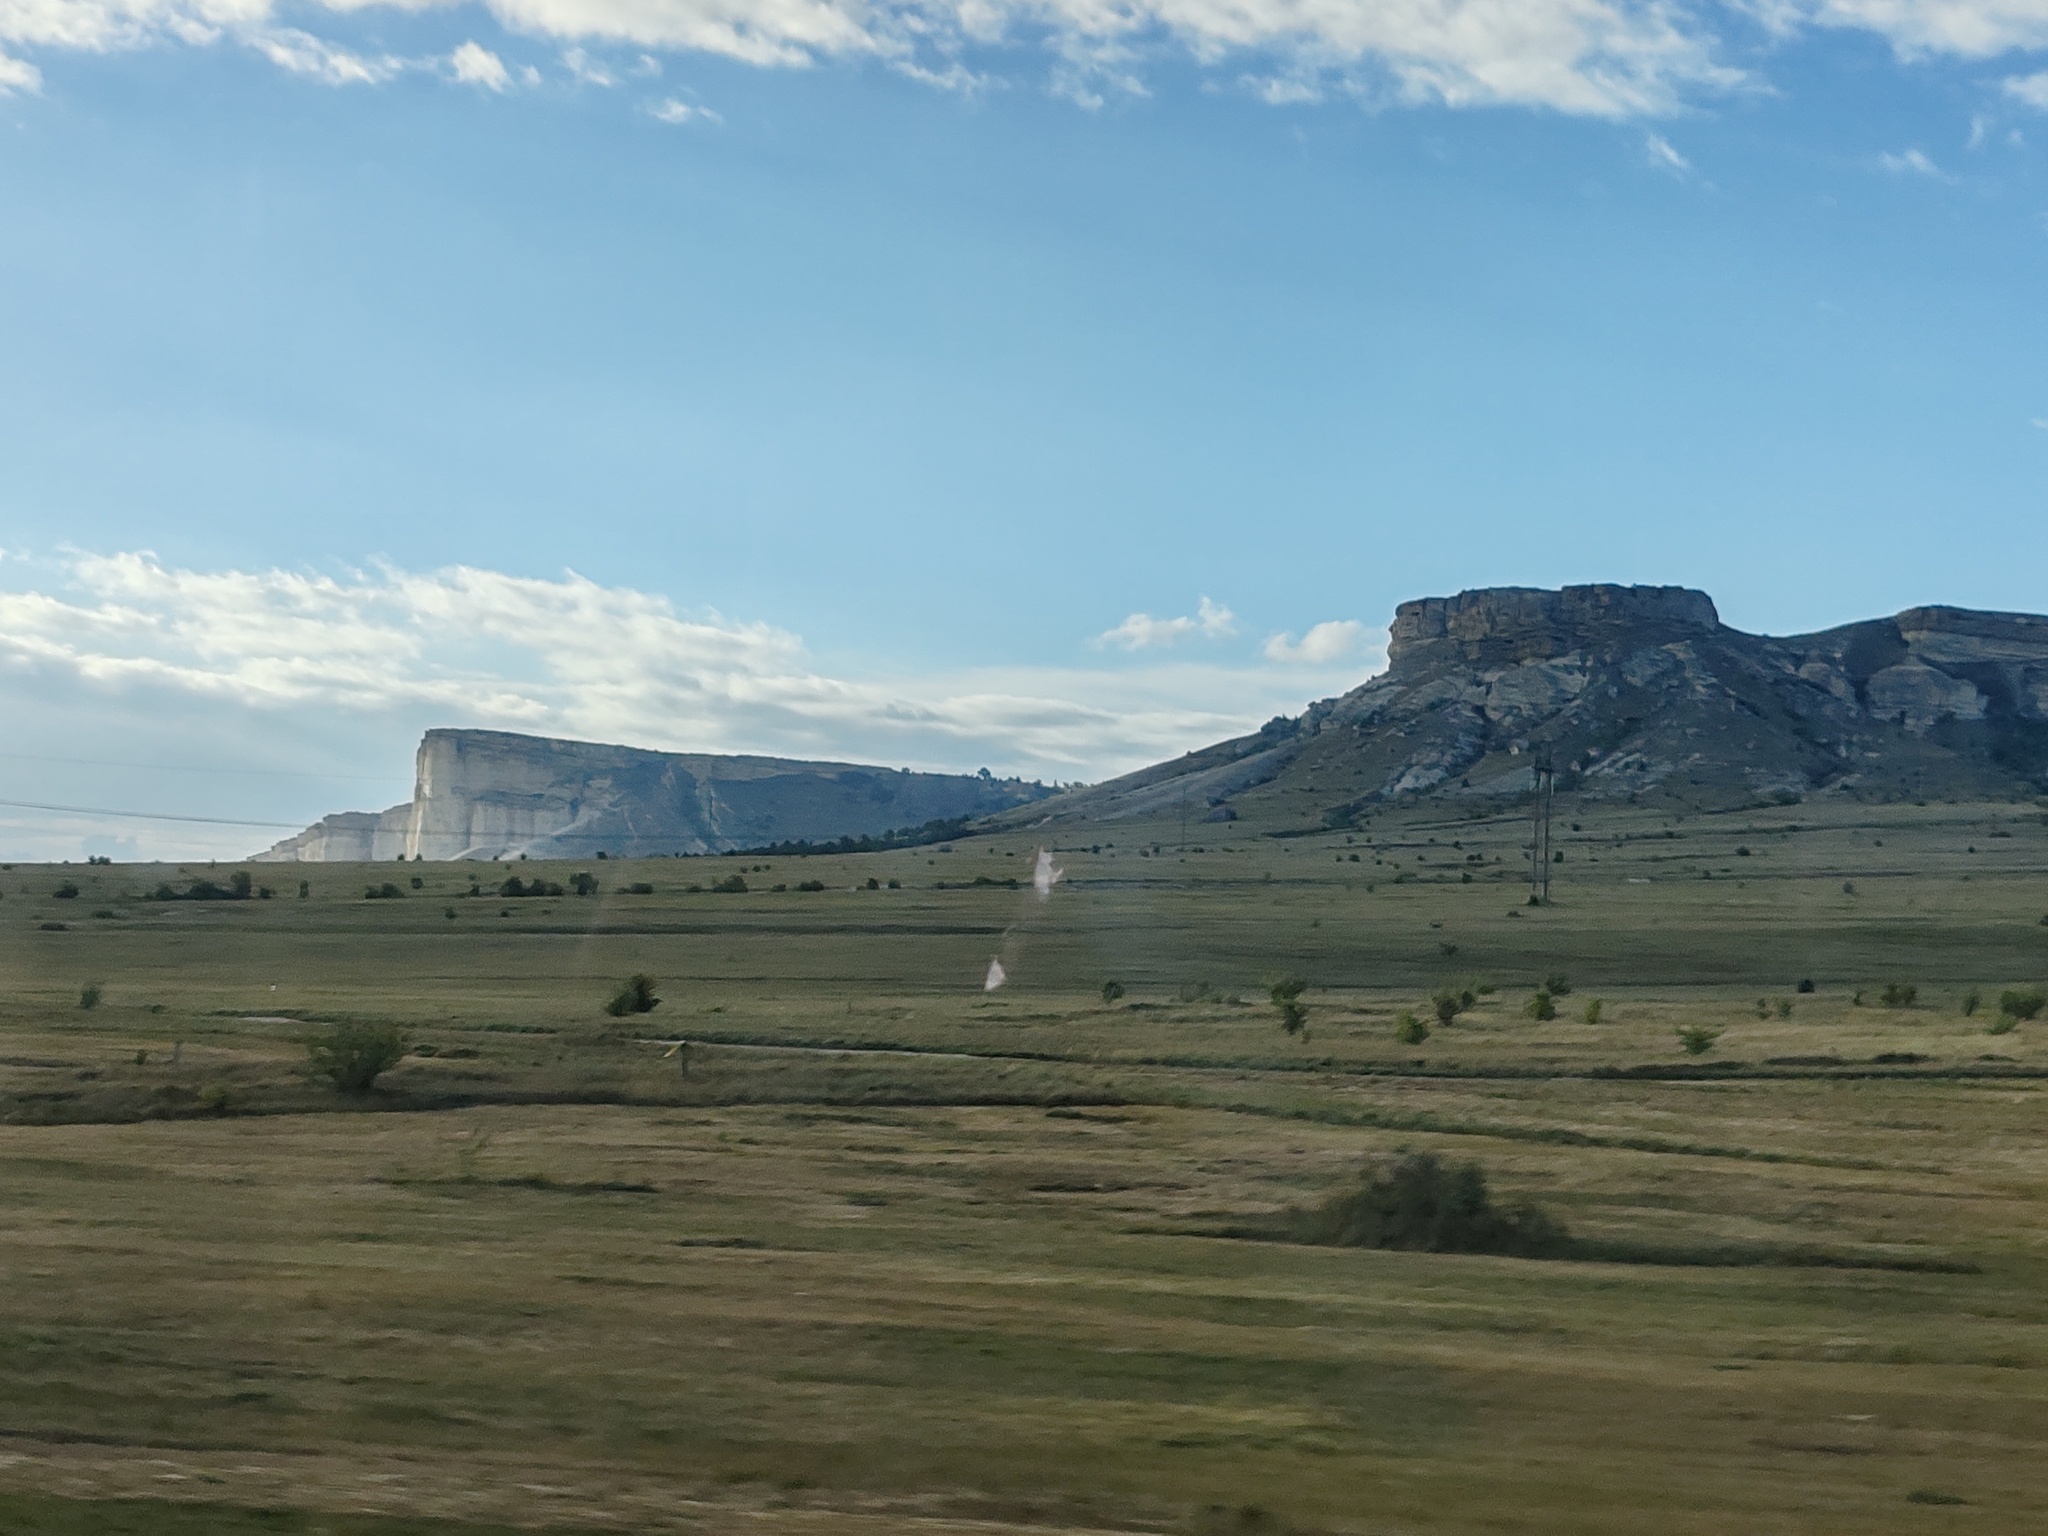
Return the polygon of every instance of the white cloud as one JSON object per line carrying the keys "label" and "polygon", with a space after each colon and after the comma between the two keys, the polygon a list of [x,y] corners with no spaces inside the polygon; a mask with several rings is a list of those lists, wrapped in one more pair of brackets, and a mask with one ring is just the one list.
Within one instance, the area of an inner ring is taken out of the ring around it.
{"label": "white cloud", "polygon": [[695,106],[671,96],[648,108],[649,114],[662,123],[676,125],[694,121],[723,122],[721,116],[711,109]]}
{"label": "white cloud", "polygon": [[614,86],[615,78],[603,64],[592,59],[582,47],[573,47],[566,50],[562,56],[564,65],[575,79],[582,83],[604,88]]}
{"label": "white cloud", "polygon": [[[966,50],[1041,43],[1054,59],[1053,88],[1084,102],[1099,102],[1106,91],[1144,94],[1143,67],[1151,59],[1180,54],[1212,67],[1234,60],[1266,63],[1264,93],[1274,102],[1312,100],[1327,79],[1374,100],[1458,106],[1517,105],[1610,116],[1670,110],[1695,91],[1723,90],[1742,82],[1741,72],[1717,62],[1717,37],[1667,0],[1372,0],[1064,0],[488,0],[484,8],[511,33],[545,37],[566,45],[716,53],[758,65],[800,66],[829,58],[875,58],[946,88],[971,89],[981,78],[962,57]],[[203,43],[278,30],[281,0],[11,0],[0,7],[0,43],[103,50],[169,40]],[[473,41],[452,60],[458,79],[495,89],[510,83],[503,62]],[[290,8],[293,26],[307,26],[316,10],[414,9],[431,0],[319,0]]]}
{"label": "white cloud", "polygon": [[1943,174],[1937,165],[1927,155],[1917,148],[1910,148],[1899,154],[1884,153],[1879,156],[1879,163],[1882,168],[1894,174],[1915,174],[1941,179]]}
{"label": "white cloud", "polygon": [[1096,646],[1109,645],[1132,651],[1167,647],[1196,634],[1213,639],[1225,638],[1235,633],[1235,616],[1229,608],[1216,604],[1205,594],[1200,600],[1196,615],[1161,619],[1142,612],[1131,614],[1117,626],[1095,637]]}
{"label": "white cloud", "polygon": [[2025,76],[2011,77],[2003,81],[2003,88],[2006,94],[2036,110],[2048,111],[2048,70]]}
{"label": "white cloud", "polygon": [[39,69],[31,63],[0,53],[0,96],[19,91],[33,93],[40,91],[42,77]]}
{"label": "white cloud", "polygon": [[1939,55],[1967,58],[1985,58],[2011,51],[2048,47],[2048,8],[2038,0],[1778,0],[1770,7],[1782,22],[1803,21],[1816,26],[1872,32],[1886,39],[1901,57],[1911,59]]}
{"label": "white cloud", "polygon": [[459,82],[478,85],[495,92],[502,92],[510,83],[510,75],[502,60],[492,52],[471,39],[456,48],[448,60],[454,77]]}
{"label": "white cloud", "polygon": [[[1662,0],[480,0],[300,0],[287,10],[282,0],[0,0],[0,44],[20,49],[109,49],[228,40],[257,47],[282,67],[340,84],[386,78],[392,61],[370,61],[316,36],[318,13],[435,7],[487,13],[509,33],[553,39],[580,79],[611,75],[581,49],[629,48],[654,69],[662,52],[707,52],[762,66],[803,66],[829,59],[872,59],[945,89],[977,89],[985,80],[972,55],[1027,45],[1051,59],[1050,88],[1089,107],[1111,92],[1144,95],[1149,64],[1181,57],[1241,81],[1276,106],[1347,94],[1369,103],[1541,108],[1576,115],[1631,117],[1669,113],[1698,98],[1751,85],[1748,73],[1724,61],[1724,34],[1750,31],[1759,19],[1780,40],[1814,29],[1852,30],[1884,38],[1902,60],[1941,56],[1976,59],[2048,47],[2048,4],[2041,0],[1713,0],[1693,6]],[[472,39],[446,61],[456,79],[497,91],[514,79],[501,57]],[[0,53],[0,89],[34,90],[36,65]],[[2008,83],[2018,98],[2036,103],[2037,75]]]}
{"label": "white cloud", "polygon": [[1327,665],[1348,655],[1363,635],[1365,626],[1354,620],[1323,621],[1309,628],[1298,644],[1287,634],[1275,634],[1266,641],[1263,650],[1269,660],[1288,664]]}
{"label": "white cloud", "polygon": [[375,84],[389,78],[403,67],[401,61],[388,57],[369,60],[298,29],[256,31],[248,36],[248,44],[281,68],[334,85]]}
{"label": "white cloud", "polygon": [[1645,145],[1646,155],[1653,166],[1681,175],[1691,170],[1691,163],[1661,135],[1653,133],[1646,136]]}
{"label": "white cloud", "polygon": [[[551,581],[462,566],[426,574],[390,569],[334,576],[275,570],[202,572],[168,567],[148,554],[128,553],[6,567],[26,588],[0,592],[0,716],[19,719],[35,698],[64,722],[66,739],[116,738],[134,759],[151,761],[149,736],[207,722],[207,739],[268,743],[298,735],[377,736],[393,764],[405,761],[423,725],[475,725],[674,749],[759,752],[971,770],[982,763],[1039,777],[1100,779],[1229,736],[1357,682],[1355,666],[1320,675],[1185,662],[1109,668],[994,667],[918,676],[843,676],[819,668],[797,635],[772,625],[681,614],[665,597],[567,575]],[[1310,667],[1343,651],[1357,625],[1312,629],[1293,659]],[[1190,626],[1227,624],[1228,612],[1212,604]]]}

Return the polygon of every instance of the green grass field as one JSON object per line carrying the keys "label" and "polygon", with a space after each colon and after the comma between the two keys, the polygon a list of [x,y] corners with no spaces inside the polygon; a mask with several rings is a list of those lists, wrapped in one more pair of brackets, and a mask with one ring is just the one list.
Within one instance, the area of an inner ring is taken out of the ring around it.
{"label": "green grass field", "polygon": [[[2048,979],[2048,828],[2039,805],[1837,805],[1689,816],[1563,809],[1550,905],[1528,907],[1522,822],[1419,810],[1353,831],[1281,837],[1249,824],[1111,824],[870,855],[533,865],[247,866],[272,899],[157,902],[147,893],[232,869],[15,866],[0,873],[0,1530],[59,1533],[899,1532],[2014,1532],[2048,1527],[2048,1017],[2004,1027],[1999,994]],[[1500,1196],[1540,1203],[1601,1261],[1312,1248],[1259,1236],[1403,1148],[1480,1161]],[[339,1021],[402,1025],[416,1049],[361,1099],[310,1078],[305,1046]],[[1395,1033],[1441,984],[1473,988],[1476,1006],[1416,1044]],[[1265,987],[1289,972],[1308,982],[1306,1036],[1287,1035]],[[601,1005],[632,971],[659,978],[657,1010],[615,1019]],[[593,872],[597,895],[500,897],[508,874],[565,883]],[[1029,889],[1041,837],[1066,871],[1046,901]],[[1572,984],[1541,1023],[1523,1004],[1555,972]]]}

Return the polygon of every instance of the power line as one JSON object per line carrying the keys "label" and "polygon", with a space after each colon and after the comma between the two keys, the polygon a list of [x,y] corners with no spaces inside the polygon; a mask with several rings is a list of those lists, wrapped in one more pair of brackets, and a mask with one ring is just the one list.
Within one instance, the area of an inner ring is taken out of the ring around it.
{"label": "power line", "polygon": [[171,814],[148,813],[101,808],[95,808],[0,799],[0,806],[42,811],[143,820],[299,830],[304,824],[268,821]]}

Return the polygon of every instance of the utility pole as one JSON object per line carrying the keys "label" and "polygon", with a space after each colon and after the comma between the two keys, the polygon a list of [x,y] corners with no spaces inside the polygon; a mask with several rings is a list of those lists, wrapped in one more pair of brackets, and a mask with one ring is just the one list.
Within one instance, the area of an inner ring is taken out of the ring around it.
{"label": "utility pole", "polygon": [[1534,794],[1532,806],[1531,897],[1535,903],[1547,903],[1551,866],[1551,824],[1555,776],[1548,746],[1539,746],[1535,750],[1532,768]]}

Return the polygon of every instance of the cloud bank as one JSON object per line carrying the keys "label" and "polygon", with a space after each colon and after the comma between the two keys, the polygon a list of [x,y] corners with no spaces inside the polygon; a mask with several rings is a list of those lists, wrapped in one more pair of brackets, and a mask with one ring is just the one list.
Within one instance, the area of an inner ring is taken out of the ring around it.
{"label": "cloud bank", "polygon": [[1655,115],[1754,83],[1728,59],[1733,44],[1820,30],[1852,30],[1884,39],[1900,59],[1979,59],[2048,46],[2048,7],[2039,0],[1736,0],[1687,6],[1668,0],[964,0],[315,0],[286,9],[272,0],[0,0],[0,91],[33,92],[42,85],[38,64],[20,54],[230,41],[257,49],[281,67],[332,85],[372,85],[407,68],[430,69],[495,93],[527,78],[475,40],[438,59],[366,58],[310,30],[323,12],[486,12],[504,32],[561,46],[567,79],[605,85],[619,75],[590,49],[717,54],[762,67],[799,67],[835,59],[872,59],[943,88],[974,89],[1004,54],[1050,53],[1054,89],[1091,106],[1113,91],[1141,93],[1148,61],[1187,58],[1278,106],[1349,94],[1379,104],[1541,108],[1602,118]]}
{"label": "cloud bank", "polygon": [[[919,677],[839,676],[816,663],[797,634],[769,624],[681,614],[667,598],[570,574],[543,580],[464,566],[424,574],[389,568],[337,577],[284,570],[211,572],[175,569],[142,552],[9,563],[18,590],[0,591],[0,714],[52,722],[67,751],[140,763],[188,759],[199,740],[245,767],[258,757],[290,769],[406,771],[418,729],[431,724],[489,727],[680,750],[752,752],[969,771],[979,766],[1053,780],[1100,779],[1235,734],[1364,680],[1371,657],[1340,658],[1359,636],[1359,625],[1320,625],[1284,658],[1294,666],[1152,661],[1117,666],[980,668]],[[219,803],[173,805],[178,787],[142,779],[137,790],[101,790],[148,802],[128,809],[215,811]],[[1215,635],[1229,631],[1229,610],[1209,602],[1186,625]],[[24,792],[21,771],[9,769],[7,797],[80,800],[85,790]],[[309,799],[306,819],[344,805]],[[1317,639],[1341,628],[1342,648]]]}

